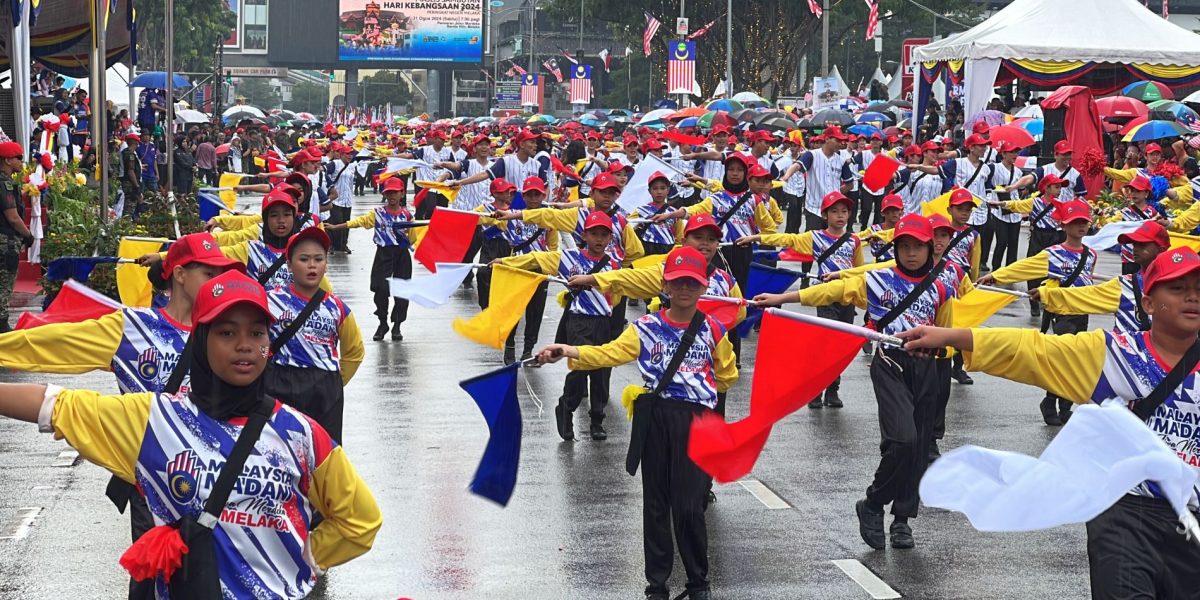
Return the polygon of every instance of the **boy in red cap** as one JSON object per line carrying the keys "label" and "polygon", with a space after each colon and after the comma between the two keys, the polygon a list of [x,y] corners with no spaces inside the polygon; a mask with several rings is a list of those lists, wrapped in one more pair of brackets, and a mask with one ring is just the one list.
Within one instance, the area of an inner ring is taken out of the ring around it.
{"label": "boy in red cap", "polygon": [[[1043,278],[1052,280],[1054,285],[1065,288],[1088,286],[1094,283],[1093,273],[1098,257],[1097,252],[1083,244],[1082,240],[1091,225],[1091,206],[1084,200],[1073,200],[1057,206],[1055,219],[1061,224],[1066,240],[1062,243],[1051,246],[1031,257],[1026,258],[979,278],[978,283],[982,285],[997,283],[1004,284]],[[1052,328],[1055,334],[1075,334],[1087,329],[1088,319],[1086,315],[1057,315],[1047,310],[1043,315],[1041,329],[1042,333]],[[1070,402],[1048,392],[1039,405],[1045,424],[1059,427],[1070,418]]]}
{"label": "boy in red cap", "polygon": [[[1001,160],[992,163],[990,177],[987,183],[989,194],[989,200],[1006,201],[1020,198],[1022,191],[1033,183],[1035,179],[1032,174],[1023,174],[1020,168],[1016,166],[1017,147],[1007,142],[998,142],[995,148]],[[989,201],[990,222],[990,230],[995,239],[996,245],[991,260],[991,270],[995,270],[1005,265],[1014,263],[1017,259],[1022,217],[1021,214],[995,206]],[[981,269],[987,269],[985,251],[981,255]]]}
{"label": "boy in red cap", "polygon": [[1081,175],[1071,164],[1073,156],[1073,148],[1068,140],[1064,139],[1054,143],[1053,148],[1054,161],[1049,164],[1037,167],[1034,171],[1034,175],[1040,186],[1040,181],[1047,176],[1053,175],[1062,180],[1062,188],[1058,195],[1059,199],[1063,201],[1071,200],[1075,198],[1084,198],[1088,196],[1088,191]]}
{"label": "boy in red cap", "polygon": [[[730,155],[736,152],[729,142],[732,131],[728,125],[715,125],[710,132],[711,144],[703,149],[695,152],[684,152],[678,157],[684,161],[693,161],[697,163],[698,176],[704,179],[721,181],[724,177],[726,162]],[[706,189],[701,189],[701,195],[706,198],[712,193]]]}
{"label": "boy in red cap", "polygon": [[[1149,205],[1148,201],[1151,190],[1151,182],[1149,178],[1140,174],[1132,179],[1123,189],[1125,195],[1129,201],[1129,205],[1122,209],[1112,221],[1120,221],[1137,222],[1155,220],[1163,216],[1153,206]],[[1133,259],[1132,247],[1123,243],[1121,247],[1122,271],[1124,275],[1138,270],[1139,266]]]}
{"label": "boy in red cap", "polygon": [[[899,194],[892,193],[884,196],[881,200],[879,205],[882,222],[877,219],[875,223],[871,224],[866,230],[868,234],[874,234],[893,229],[904,212],[903,198]],[[876,262],[892,260],[894,257],[892,241],[885,241],[873,236],[869,238],[870,251]]]}
{"label": "boy in red cap", "polygon": [[[611,218],[602,211],[591,211],[582,226],[582,244],[578,248],[564,249],[559,252],[535,252],[495,260],[499,264],[567,279],[579,275],[593,275],[622,268],[620,262],[606,252],[612,242],[614,226]],[[554,341],[564,344],[603,344],[613,340],[613,299],[611,295],[587,288],[572,288],[560,295],[560,303],[564,309]],[[598,442],[608,438],[603,423],[609,395],[610,367],[573,371],[567,376],[562,393],[555,408],[555,414],[558,433],[566,441],[574,439],[573,413],[587,395],[590,402],[590,437]]]}
{"label": "boy in red cap", "polygon": [[[1097,330],[1066,336],[1049,336],[1025,329],[984,328],[974,329],[917,328],[900,334],[910,351],[919,352],[952,346],[968,354],[970,369],[1043,388],[1074,402],[1126,406],[1184,461],[1183,469],[1200,469],[1200,454],[1195,443],[1195,423],[1200,420],[1200,385],[1195,367],[1200,350],[1196,335],[1200,334],[1200,256],[1186,247],[1160,253],[1145,270],[1145,288],[1139,300],[1150,321],[1150,331],[1133,333]],[[1180,517],[1154,482],[1145,480],[1086,525],[1091,597],[1107,600],[1127,598],[1194,598],[1197,583],[1200,579],[1200,547],[1179,529]],[[1192,517],[1200,515],[1200,501],[1194,489],[1186,501]],[[1175,368],[1184,376],[1164,385]],[[1037,510],[1037,507],[1014,507],[1014,510]]]}
{"label": "boy in red cap", "polygon": [[[915,546],[909,519],[917,515],[919,482],[927,465],[937,401],[937,381],[935,365],[931,357],[911,355],[900,349],[879,347],[869,369],[878,405],[882,457],[866,496],[856,504],[860,535],[871,548],[882,549],[886,544],[884,529],[884,507],[890,503],[894,518],[889,531],[893,548],[907,549]],[[896,266],[874,270],[859,277],[839,279],[800,291],[781,294],[762,294],[753,299],[759,305],[777,305],[787,302],[799,302],[808,306],[824,306],[834,303],[847,303],[866,308],[876,329],[886,335],[895,335],[922,325],[949,322],[949,301],[956,293],[941,280],[945,262],[934,260],[933,232],[929,219],[910,213],[900,219],[895,229]]]}
{"label": "boy in red cap", "polygon": [[[538,353],[539,362],[550,363],[568,357],[570,369],[606,369],[636,361],[645,385],[628,387],[624,396],[632,399],[633,424],[626,468],[632,476],[640,466],[642,473],[646,596],[647,600],[666,600],[671,597],[667,586],[674,560],[672,532],[687,576],[687,597],[696,600],[709,600],[709,591],[705,499],[713,480],[688,457],[688,440],[693,419],[716,406],[718,395],[733,385],[738,374],[726,329],[715,319],[699,311],[696,306],[708,283],[708,261],[694,248],[677,248],[668,254],[663,269],[661,290],[670,297],[670,307],[638,318],[614,341],[599,347],[552,344]],[[681,353],[679,362],[671,360]]]}
{"label": "boy in red cap", "polygon": [[[1049,174],[1037,180],[1039,197],[1005,201],[989,201],[990,205],[1015,213],[1029,215],[1030,231],[1027,249],[1027,258],[1035,256],[1047,248],[1060,243],[1065,239],[1060,225],[1056,218],[1058,206],[1066,201],[1059,198],[1066,181],[1054,174]],[[1030,302],[1032,317],[1041,317],[1041,304],[1031,297]],[[1030,281],[1027,287],[1031,290],[1039,286],[1042,280],[1038,278]]]}
{"label": "boy in red cap", "polygon": [[920,146],[910,146],[905,152],[907,162],[895,175],[895,188],[904,200],[906,214],[921,214],[923,203],[931,201],[941,195],[948,187],[938,166],[940,146],[931,140]]}
{"label": "boy in red cap", "polygon": [[[685,219],[677,218],[669,218],[664,221],[640,224],[634,227],[642,243],[646,255],[665,255],[676,245],[682,236]],[[630,219],[647,219],[675,209],[668,201],[671,190],[671,181],[664,173],[657,171],[650,176],[648,183],[648,189],[651,199],[650,203],[630,213]]]}

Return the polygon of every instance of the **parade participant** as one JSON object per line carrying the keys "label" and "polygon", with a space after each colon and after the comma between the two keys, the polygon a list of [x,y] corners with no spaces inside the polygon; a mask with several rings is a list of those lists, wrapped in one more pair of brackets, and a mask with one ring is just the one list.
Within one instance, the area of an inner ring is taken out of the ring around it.
{"label": "parade participant", "polygon": [[[331,204],[329,221],[333,223],[343,223],[349,221],[352,213],[353,203],[354,172],[350,170],[354,163],[352,161],[353,147],[339,145],[331,147],[329,155],[330,160],[331,183],[328,192]],[[333,243],[333,251],[352,254],[352,250],[348,246],[348,236],[345,230],[332,232],[330,236]]]}
{"label": "parade participant", "polygon": [[[949,186],[962,188],[976,198],[984,198],[988,190],[987,181],[992,178],[992,163],[984,161],[984,154],[989,148],[985,139],[980,134],[973,134],[964,139],[963,146],[968,156],[943,162],[940,167],[941,175]],[[988,230],[988,207],[977,202],[973,206],[967,222],[976,232],[981,233]],[[972,274],[977,277],[979,261],[976,257]],[[982,248],[984,255],[990,248],[986,247]]]}
{"label": "parade participant", "polygon": [[[892,548],[911,549],[915,544],[909,519],[916,517],[919,503],[918,484],[927,465],[937,399],[937,380],[934,361],[927,357],[910,356],[902,350],[880,347],[871,363],[870,371],[878,406],[882,457],[865,498],[855,505],[861,538],[872,548],[883,549],[886,541],[883,527],[885,506],[891,503],[894,518],[889,530]],[[897,263],[894,267],[870,271],[861,277],[845,278],[785,294],[761,294],[753,299],[759,305],[777,305],[787,302],[798,302],[810,306],[822,306],[838,302],[867,308],[875,329],[889,336],[923,325],[949,322],[949,301],[955,293],[940,280],[945,261],[933,262],[933,232],[929,219],[911,214],[901,218],[896,227],[895,243]]]}
{"label": "parade participant", "polygon": [[484,171],[461,179],[449,180],[446,184],[456,188],[493,179],[504,178],[510,181],[525,181],[528,177],[536,176],[545,181],[550,167],[549,162],[536,159],[538,145],[537,141],[542,135],[523,128],[512,140],[516,152],[502,156],[496,160]]}
{"label": "parade participant", "polygon": [[[877,221],[871,225],[866,230],[868,234],[878,234],[883,231],[892,230],[904,212],[903,199],[897,194],[884,195],[880,203],[882,222]],[[868,241],[870,251],[876,262],[886,261],[894,259],[893,243],[872,235]]]}
{"label": "parade participant", "polygon": [[778,178],[785,183],[781,189],[780,206],[786,215],[785,220],[784,233],[798,233],[802,224],[804,209],[803,205],[806,194],[806,175],[800,172],[804,165],[792,167],[799,164],[797,159],[804,150],[801,143],[803,138],[796,139],[790,136],[784,138],[783,146],[785,150],[776,162],[775,167],[776,172],[781,174]]}
{"label": "parade participant", "polygon": [[805,231],[824,229],[827,225],[821,216],[821,205],[829,193],[836,191],[846,194],[850,189],[850,183],[855,179],[848,163],[848,156],[841,151],[844,138],[839,127],[827,127],[823,134],[823,142],[819,149],[805,152],[797,159],[806,178],[807,194],[805,204]]}
{"label": "parade participant", "polygon": [[640,465],[642,471],[645,572],[648,585],[645,591],[647,600],[666,600],[670,597],[667,585],[674,560],[672,530],[687,577],[687,597],[696,600],[708,600],[709,593],[705,499],[713,480],[688,457],[688,440],[693,419],[716,405],[718,393],[726,391],[738,378],[728,334],[719,322],[697,310],[697,303],[708,282],[708,261],[694,248],[678,248],[669,253],[664,266],[662,289],[672,301],[669,308],[640,317],[613,342],[600,346],[549,345],[538,354],[539,363],[551,363],[566,355],[573,374],[591,369],[607,369],[636,360],[645,385],[633,405],[633,423],[627,469],[632,475]]}
{"label": "parade participant", "polygon": [[[728,125],[720,124],[712,127],[710,134],[711,145],[697,152],[683,152],[679,157],[684,161],[695,161],[695,169],[699,177],[710,180],[723,181],[727,160],[736,151],[729,143],[732,130]],[[701,194],[705,199],[712,194],[708,189],[702,189]]]}
{"label": "parade participant", "polygon": [[1145,221],[1135,232],[1119,235],[1118,240],[1123,248],[1128,247],[1137,270],[1095,285],[1069,288],[1046,286],[1030,290],[1030,295],[1041,301],[1050,313],[1065,315],[1115,314],[1114,332],[1134,333],[1149,330],[1150,322],[1140,303],[1144,288],[1144,274],[1150,263],[1160,254],[1170,248],[1170,237],[1166,229],[1156,221]]}
{"label": "parade participant", "polygon": [[342,432],[344,397],[343,388],[355,374],[365,354],[360,330],[352,313],[341,299],[320,289],[327,267],[327,256],[332,244],[328,234],[318,228],[309,228],[292,236],[285,253],[289,267],[295,277],[291,285],[268,291],[268,303],[275,321],[271,327],[272,350],[271,363],[264,379],[266,393],[314,419],[339,444],[343,443]]}
{"label": "parade participant", "polygon": [[[1059,205],[1055,219],[1061,224],[1066,239],[1063,243],[1052,246],[1031,257],[1023,259],[977,279],[980,285],[1003,284],[1047,278],[1064,288],[1088,286],[1094,283],[1093,272],[1098,259],[1096,251],[1082,244],[1082,240],[1091,225],[1091,208],[1084,200],[1074,200]],[[1063,316],[1046,311],[1042,319],[1041,332],[1052,328],[1055,334],[1073,334],[1087,330],[1088,317],[1084,315]],[[1048,391],[1039,406],[1044,422],[1051,426],[1060,426],[1070,418],[1071,401],[1056,396]]]}
{"label": "parade participant", "polygon": [[[211,542],[220,588],[234,597],[254,597],[263,593],[280,598],[301,598],[309,593],[321,573],[368,551],[381,524],[379,509],[365,484],[357,477],[343,450],[313,421],[261,394],[262,376],[267,363],[269,313],[265,290],[243,274],[227,272],[199,286],[190,320],[195,325],[191,391],[187,394],[141,393],[107,396],[88,390],[65,390],[56,385],[0,384],[0,415],[37,424],[40,430],[66,440],[84,457],[145,492],[156,523],[163,527],[202,523],[201,506],[215,520]],[[253,443],[241,475],[263,485],[242,488],[229,505],[205,506],[219,479],[206,465],[229,464],[238,433],[245,433]],[[170,535],[146,535],[124,556],[129,561],[167,551]],[[188,577],[189,556],[183,555],[184,566],[169,576],[159,571],[156,585],[159,596],[165,598],[169,585],[195,585]],[[171,469],[180,455],[206,467],[201,472]],[[317,511],[324,519],[311,533],[308,527]],[[278,471],[280,476],[269,480],[253,473]],[[277,518],[286,511],[296,518]],[[197,557],[207,548],[196,548]],[[182,420],[188,427],[174,426]]]}
{"label": "parade participant", "polygon": [[1071,166],[1073,155],[1073,148],[1068,140],[1064,139],[1056,142],[1053,146],[1054,161],[1049,164],[1037,167],[1034,172],[1035,177],[1039,183],[1039,190],[1042,186],[1040,182],[1045,178],[1052,175],[1061,180],[1062,187],[1057,196],[1058,199],[1064,202],[1078,198],[1084,198],[1088,196],[1088,190],[1081,174]]}
{"label": "parade participant", "polygon": [[[860,189],[859,205],[859,231],[867,229],[869,220],[878,225],[881,219],[881,201],[887,190],[883,189],[869,189],[864,186]],[[860,174],[865,173],[877,157],[883,154],[883,136],[878,133],[874,133],[869,137],[870,146],[854,156],[855,167]]]}
{"label": "parade participant", "polygon": [[[821,205],[821,218],[828,226],[824,229],[795,234],[765,234],[744,236],[735,241],[740,246],[748,246],[754,243],[761,243],[766,246],[789,247],[800,254],[813,257],[818,279],[832,272],[863,265],[863,242],[849,229],[854,213],[854,202],[843,194],[837,191],[828,193]],[[818,308],[818,316],[851,324],[856,314],[853,304],[835,302]],[[819,396],[808,404],[810,409],[818,409],[823,407],[840,408],[844,405],[839,396],[840,382],[839,376],[823,392],[823,399]]]}
{"label": "parade participant", "polygon": [[143,198],[142,174],[143,168],[138,150],[141,140],[140,136],[135,133],[130,133],[125,136],[126,147],[119,154],[119,164],[118,177],[124,198],[124,204],[132,207],[132,215],[136,218],[141,212],[144,203]]}
{"label": "parade participant", "polygon": [[[1200,415],[1195,366],[1200,319],[1200,256],[1188,248],[1178,248],[1162,253],[1147,266],[1141,306],[1152,322],[1147,332],[1114,332],[1098,330],[1067,336],[1050,336],[1029,330],[994,328],[958,329],[919,327],[897,335],[907,340],[904,348],[916,353],[952,346],[966,352],[970,369],[1046,389],[1078,403],[1116,404],[1127,406],[1194,470],[1199,461],[1191,434]],[[1177,529],[1178,515],[1152,481],[1143,482],[1087,524],[1091,597],[1101,600],[1136,598],[1193,598],[1200,575],[1200,549]],[[1194,515],[1200,511],[1195,489],[1187,503]]]}
{"label": "parade participant", "polygon": [[24,221],[24,201],[13,178],[14,174],[20,173],[23,167],[23,149],[20,144],[13,142],[2,142],[0,146],[0,334],[11,330],[9,322],[9,306],[14,285],[17,277],[20,259],[20,253],[24,247],[33,246],[34,238]]}
{"label": "parade participant", "polygon": [[[499,258],[508,257],[511,253],[511,247],[504,235],[507,223],[492,219],[490,215],[502,211],[508,211],[517,190],[516,186],[501,176],[491,180],[489,185],[490,201],[486,201],[474,210],[483,215],[479,220],[478,234],[481,240],[479,258],[480,264],[487,265]],[[490,269],[483,267],[477,275],[479,288],[478,301],[480,308],[487,308],[490,296],[490,284],[491,274]]]}
{"label": "parade participant", "polygon": [[[497,259],[499,264],[569,279],[576,275],[593,274],[620,269],[620,262],[606,252],[611,242],[614,229],[612,219],[602,211],[591,211],[583,225],[583,243],[580,248],[553,252],[533,252],[519,256]],[[574,440],[573,414],[586,396],[590,397],[590,437],[598,442],[608,438],[603,423],[609,393],[610,367],[572,371],[567,377],[555,410],[557,429],[563,440]],[[612,323],[613,302],[610,296],[594,290],[580,288],[571,290],[566,294],[564,312],[556,336],[556,343],[571,344],[603,344],[613,340]]]}
{"label": "parade participant", "polygon": [[[684,220],[679,218],[670,218],[663,221],[639,224],[635,228],[641,241],[646,255],[665,255],[674,247],[682,236]],[[674,207],[667,201],[671,191],[671,183],[669,178],[660,171],[656,171],[649,176],[648,187],[651,202],[630,214],[630,219],[650,218],[668,211],[673,211]]]}
{"label": "parade participant", "polygon": [[922,166],[926,167],[935,166],[938,147],[935,142],[929,141],[923,146],[911,145],[906,148],[904,152],[906,163],[894,176],[894,186],[904,200],[906,214],[922,214],[922,204],[932,200],[942,193],[945,187],[940,173],[921,170]]}
{"label": "parade participant", "polygon": [[[1124,193],[1129,201],[1129,205],[1123,208],[1112,221],[1118,221],[1137,222],[1155,220],[1161,216],[1156,209],[1148,204],[1148,200],[1151,189],[1150,179],[1142,175],[1137,175],[1124,188]],[[1139,265],[1134,259],[1132,249],[1128,244],[1121,244],[1122,273],[1127,274],[1139,271]]]}
{"label": "parade participant", "polygon": [[[1060,224],[1056,218],[1058,206],[1066,201],[1059,198],[1066,181],[1054,174],[1050,174],[1037,180],[1039,197],[1005,201],[997,201],[992,205],[1016,213],[1029,215],[1030,231],[1026,258],[1033,257],[1047,248],[1064,241],[1064,234]],[[1042,313],[1040,302],[1030,297],[1031,315],[1039,318]],[[1033,290],[1040,286],[1042,280],[1039,278],[1029,281],[1027,288]]]}
{"label": "parade participant", "polygon": [[[1020,213],[994,206],[989,202],[989,227],[983,231],[985,237],[981,251],[981,270],[986,269],[986,248],[991,245],[990,237],[994,236],[996,245],[991,260],[991,270],[996,270],[1017,260],[1022,217]],[[999,151],[999,161],[992,164],[989,178],[986,185],[989,194],[988,199],[1002,202],[1017,199],[1021,190],[1031,184],[1035,179],[1033,175],[1023,175],[1015,163],[1017,148],[1006,143],[1000,143],[996,146]]]}
{"label": "parade participant", "polygon": [[373,341],[382,341],[388,332],[389,298],[394,302],[390,313],[392,341],[403,341],[401,326],[407,319],[409,300],[391,296],[389,279],[393,278],[410,279],[412,275],[412,257],[409,251],[411,229],[403,230],[403,224],[412,221],[413,217],[406,205],[406,186],[404,181],[398,178],[391,178],[385,182],[382,189],[385,202],[385,206],[378,206],[363,215],[344,224],[327,226],[332,229],[360,228],[373,230],[373,241],[377,248],[370,275],[370,287],[373,297],[379,324],[373,336]]}
{"label": "parade participant", "polygon": [[784,223],[784,215],[772,193],[774,189],[774,181],[771,170],[759,164],[752,164],[747,175],[750,191],[755,194],[757,200],[765,205],[773,226],[762,231],[766,233],[777,233],[780,225]]}
{"label": "parade participant", "polygon": [[[432,129],[425,134],[425,138],[428,143],[398,156],[422,161],[429,165],[454,161],[454,157],[450,148],[445,146],[445,132],[439,129]],[[446,197],[436,190],[429,190],[425,199],[416,209],[415,217],[420,220],[428,220],[436,207],[449,205]],[[418,166],[414,176],[416,180],[425,181],[436,181],[444,178],[448,173],[445,169],[434,166],[423,166]]]}
{"label": "parade participant", "polygon": [[[951,353],[935,358],[935,370],[938,386],[937,402],[934,413],[933,438],[930,442],[927,454],[930,464],[940,456],[939,441],[944,438],[946,427],[946,413],[951,393],[951,381],[956,381],[964,385],[970,385],[974,383],[972,378],[964,371],[962,353]],[[936,214],[929,218],[933,230],[934,260],[939,263],[946,256],[946,252],[959,237],[964,229],[956,226],[942,215]],[[966,269],[960,264],[951,260],[945,260],[945,266],[938,279],[947,289],[954,290],[956,297],[961,298],[974,289],[971,277]],[[975,232],[966,227],[965,231]]]}
{"label": "parade participant", "polygon": [[[468,152],[469,158],[459,161],[437,163],[439,167],[452,170],[456,177],[463,178],[474,176],[485,171],[491,165],[493,153],[490,139],[485,135],[478,135],[465,145],[464,149]],[[488,196],[488,184],[485,180],[472,184],[461,186],[452,206],[456,209],[472,211],[485,202]],[[467,258],[474,257],[472,252]]]}
{"label": "parade participant", "polygon": [[[502,232],[510,248],[510,255],[518,256],[535,252],[557,252],[559,248],[559,237],[558,233],[533,224],[514,220],[503,224]],[[523,348],[520,360],[524,361],[530,359],[537,344],[548,292],[548,282],[543,282],[535,291],[525,310],[525,325],[523,337]],[[527,209],[539,209],[548,196],[545,183],[539,177],[531,176],[523,183],[522,196]],[[505,358],[506,364],[511,364],[511,358],[515,350],[515,327],[506,342]]]}

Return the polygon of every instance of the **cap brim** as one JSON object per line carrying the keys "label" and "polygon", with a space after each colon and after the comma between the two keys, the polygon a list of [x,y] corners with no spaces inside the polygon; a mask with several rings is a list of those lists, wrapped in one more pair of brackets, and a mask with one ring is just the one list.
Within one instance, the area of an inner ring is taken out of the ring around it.
{"label": "cap brim", "polygon": [[932,237],[927,237],[910,232],[905,232],[894,235],[893,242],[898,240],[903,237],[907,237],[913,239],[922,243],[928,243],[932,241]]}
{"label": "cap brim", "polygon": [[276,320],[267,306],[245,297],[234,297],[220,302],[210,309],[208,313],[199,318],[196,322],[198,324],[209,324],[236,305],[245,304],[257,309],[264,314],[267,318],[268,323],[274,323]]}
{"label": "cap brim", "polygon": [[713,223],[707,223],[691,227],[685,229],[685,236],[690,233],[701,230],[706,229],[712,229],[719,237],[723,233],[720,227]]}
{"label": "cap brim", "polygon": [[1088,216],[1076,216],[1074,217],[1069,217],[1066,219],[1061,221],[1062,224],[1072,223],[1073,222],[1082,220],[1090,223],[1093,220]]}
{"label": "cap brim", "polygon": [[228,269],[232,268],[242,273],[246,273],[246,265],[239,261],[228,258],[223,256],[219,257],[214,256],[212,257],[194,257],[189,262],[179,266],[185,266],[196,263],[221,269]]}
{"label": "cap brim", "polygon": [[681,279],[690,279],[700,284],[704,285],[708,285],[708,280],[700,275],[690,271],[677,271],[669,273],[664,273],[664,281],[673,281]]}

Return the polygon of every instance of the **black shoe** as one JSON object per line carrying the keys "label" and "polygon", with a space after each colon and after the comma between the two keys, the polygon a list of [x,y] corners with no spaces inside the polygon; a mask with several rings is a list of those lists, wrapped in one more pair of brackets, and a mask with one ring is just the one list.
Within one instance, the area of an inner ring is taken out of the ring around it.
{"label": "black shoe", "polygon": [[389,328],[386,322],[382,322],[378,327],[375,332],[372,339],[375,341],[382,341],[388,332]]}
{"label": "black shoe", "polygon": [[823,400],[821,395],[819,395],[809,403],[808,408],[814,410],[823,408]]}
{"label": "black shoe", "polygon": [[524,362],[532,359],[532,354],[530,350],[524,350],[520,357],[520,362]]}
{"label": "black shoe", "polygon": [[471,289],[474,287],[473,280],[469,278],[463,281],[462,285],[463,289]]}
{"label": "black shoe", "polygon": [[940,458],[941,454],[936,439],[931,444],[927,456],[929,463],[933,463],[936,459]]}
{"label": "black shoe", "polygon": [[1039,407],[1041,414],[1046,425],[1053,426],[1061,426],[1063,423],[1058,413],[1056,405],[1055,398],[1047,396],[1040,402]]}
{"label": "black shoe", "polygon": [[706,589],[707,590],[699,590],[689,591],[687,598],[691,600],[710,600],[711,596],[710,591]]}
{"label": "black shoe", "polygon": [[629,299],[627,305],[630,306],[638,306],[639,302],[637,299]]}
{"label": "black shoe", "polygon": [[972,385],[974,382],[972,378],[965,371],[961,369],[956,369],[952,374],[952,378],[960,384],[963,385]]}
{"label": "black shoe", "polygon": [[865,543],[875,549],[882,549],[887,545],[883,527],[884,514],[882,510],[876,511],[869,508],[867,499],[860,499],[855,506],[859,524],[860,535]]}
{"label": "black shoe", "polygon": [[504,351],[504,365],[510,365],[516,362],[515,346],[506,345]]}
{"label": "black shoe", "polygon": [[1036,305],[1031,305],[1031,317],[1037,318],[1042,316],[1042,310],[1040,304]]}
{"label": "black shoe", "polygon": [[645,600],[671,600],[669,592],[647,592],[645,596]]}
{"label": "black shoe", "polygon": [[592,423],[590,426],[590,436],[593,441],[603,441],[607,440],[607,434],[601,423]]}
{"label": "black shoe", "polygon": [[716,498],[715,494],[711,489],[707,493],[704,503],[705,511],[711,505],[715,503],[717,499]]}
{"label": "black shoe", "polygon": [[872,342],[868,342],[863,344],[862,351],[863,354],[869,356],[874,352],[874,346]]}
{"label": "black shoe", "polygon": [[899,549],[912,549],[915,545],[915,541],[912,534],[911,526],[906,522],[893,522],[889,529],[889,533],[892,547]]}
{"label": "black shoe", "polygon": [[1072,404],[1069,400],[1058,399],[1058,413],[1060,422],[1064,425],[1067,423],[1071,416],[1072,412]]}
{"label": "black shoe", "polygon": [[842,408],[844,405],[836,391],[832,390],[827,390],[824,395],[824,406],[831,408]]}
{"label": "black shoe", "polygon": [[394,341],[399,341],[403,340],[403,336],[400,328],[402,324],[398,323],[394,323],[391,329],[391,339]]}
{"label": "black shoe", "polygon": [[565,399],[560,397],[559,401],[555,407],[555,413],[557,429],[560,436],[564,441],[569,441],[574,439],[573,430],[573,416],[571,412],[566,410]]}
{"label": "black shoe", "polygon": [[349,255],[353,253],[352,250],[347,247],[348,248],[343,249],[343,251],[345,254]]}

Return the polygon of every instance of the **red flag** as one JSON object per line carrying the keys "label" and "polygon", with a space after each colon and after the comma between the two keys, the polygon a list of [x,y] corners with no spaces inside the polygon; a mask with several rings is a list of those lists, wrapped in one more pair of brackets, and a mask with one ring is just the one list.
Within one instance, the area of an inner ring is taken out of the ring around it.
{"label": "red flag", "polygon": [[780,252],[778,256],[778,260],[792,262],[814,262],[814,256],[807,254],[803,254],[789,247]]}
{"label": "red flag", "polygon": [[30,329],[43,325],[54,323],[74,323],[98,318],[120,309],[120,304],[78,282],[69,280],[65,282],[61,290],[44,312],[37,314],[30,312],[22,313],[18,319],[15,329]]}
{"label": "red flag", "polygon": [[414,258],[432,272],[436,272],[436,262],[462,262],[473,237],[481,214],[442,208],[440,207],[434,210],[428,229],[415,251]]}
{"label": "red flag", "polygon": [[579,180],[579,174],[573,169],[567,166],[558,158],[552,155],[550,157],[553,170],[567,177],[575,180]]}
{"label": "red flag", "polygon": [[702,312],[720,322],[726,330],[731,330],[736,326],[738,319],[738,315],[742,306],[742,302],[738,299],[732,298],[727,299],[701,298],[697,304],[697,308]]}
{"label": "red flag", "polygon": [[664,138],[678,143],[683,145],[702,146],[707,144],[708,140],[702,136],[693,136],[675,131],[665,131],[660,136]]}
{"label": "red flag", "polygon": [[[755,361],[749,416],[735,423],[726,423],[721,416],[711,412],[692,422],[689,444],[689,457],[703,470],[722,483],[739,479],[752,469],[775,423],[806,405],[832,382],[854,358],[863,346],[864,339],[855,335],[793,320],[770,311],[764,315]],[[820,348],[820,352],[810,352],[802,362],[795,359],[795,348]]]}
{"label": "red flag", "polygon": [[878,0],[865,0],[869,10],[868,20],[865,33],[868,40],[873,39],[875,36],[878,24]]}
{"label": "red flag", "polygon": [[899,162],[885,155],[877,155],[864,173],[863,186],[869,190],[882,190],[890,182],[901,165]]}

